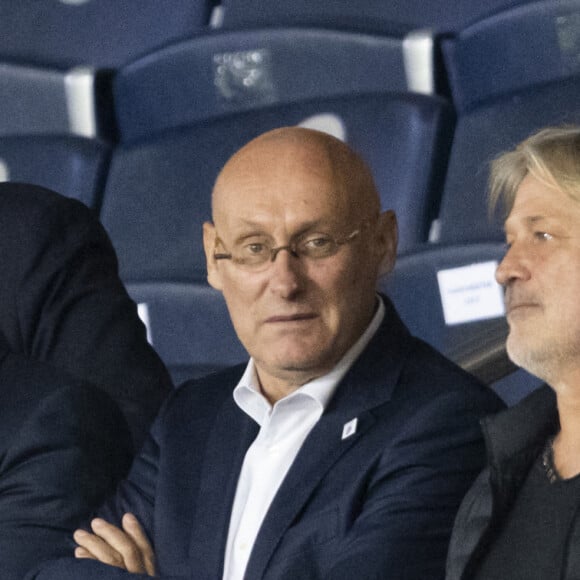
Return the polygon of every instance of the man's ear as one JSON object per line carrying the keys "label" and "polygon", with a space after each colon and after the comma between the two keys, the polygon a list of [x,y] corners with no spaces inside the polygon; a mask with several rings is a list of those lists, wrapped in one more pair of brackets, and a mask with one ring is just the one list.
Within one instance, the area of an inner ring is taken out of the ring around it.
{"label": "man's ear", "polygon": [[379,274],[383,275],[391,272],[394,267],[396,259],[398,242],[398,228],[396,216],[393,210],[388,210],[380,214],[377,226],[376,237],[377,250],[379,253]]}
{"label": "man's ear", "polygon": [[203,242],[206,259],[207,275],[207,279],[210,285],[214,288],[221,291],[222,287],[220,272],[215,259],[214,254],[216,246],[216,233],[215,226],[209,222],[205,222],[203,225]]}

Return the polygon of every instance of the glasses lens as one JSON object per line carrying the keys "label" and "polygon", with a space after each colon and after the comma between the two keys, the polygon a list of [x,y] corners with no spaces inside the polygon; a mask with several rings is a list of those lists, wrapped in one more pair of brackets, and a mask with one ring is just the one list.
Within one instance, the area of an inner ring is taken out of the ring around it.
{"label": "glasses lens", "polygon": [[312,259],[320,259],[331,256],[337,252],[338,248],[338,244],[332,237],[325,235],[317,235],[302,241],[297,247],[297,251],[299,254]]}
{"label": "glasses lens", "polygon": [[250,270],[258,268],[267,264],[271,257],[272,250],[269,244],[264,242],[250,242],[234,248],[232,255],[233,261],[240,266]]}

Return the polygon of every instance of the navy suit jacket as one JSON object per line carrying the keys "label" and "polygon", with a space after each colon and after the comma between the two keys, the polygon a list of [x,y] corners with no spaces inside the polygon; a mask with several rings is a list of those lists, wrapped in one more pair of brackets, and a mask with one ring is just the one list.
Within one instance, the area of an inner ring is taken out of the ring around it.
{"label": "navy suit jacket", "polygon": [[[381,327],[341,383],[324,414],[308,436],[273,501],[257,537],[246,571],[247,580],[363,579],[424,580],[444,578],[445,556],[455,513],[466,490],[485,462],[479,418],[503,406],[493,393],[421,341],[411,337],[387,300],[387,313]],[[222,576],[226,538],[237,479],[246,451],[258,433],[258,426],[234,404],[231,392],[244,370],[241,366],[184,385],[166,402],[141,453],[115,497],[99,514],[118,524],[124,511],[132,511],[143,523],[155,547],[160,578],[219,580]],[[136,576],[91,560],[57,560],[31,576],[37,580],[122,579]],[[344,424],[357,417],[357,431],[346,439],[342,437]]]}
{"label": "navy suit jacket", "polygon": [[106,393],[80,382],[49,366],[0,349],[0,579],[5,580],[21,580],[29,569],[44,560],[70,554],[67,544],[71,534],[115,489],[116,484],[128,473],[133,453],[128,427],[118,407]]}

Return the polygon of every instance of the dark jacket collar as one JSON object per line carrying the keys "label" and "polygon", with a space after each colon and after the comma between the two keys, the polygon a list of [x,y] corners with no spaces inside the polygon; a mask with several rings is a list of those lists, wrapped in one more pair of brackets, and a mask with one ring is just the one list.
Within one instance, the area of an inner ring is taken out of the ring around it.
{"label": "dark jacket collar", "polygon": [[328,412],[334,407],[346,407],[352,410],[364,411],[389,399],[396,384],[407,355],[413,344],[411,335],[397,313],[391,301],[386,296],[381,295],[385,308],[385,314],[383,320],[373,337],[342,380],[329,406]]}
{"label": "dark jacket collar", "polygon": [[539,451],[557,427],[558,421],[555,394],[549,386],[542,386],[515,406],[483,419],[482,424],[488,455],[488,469],[484,470],[472,487],[459,511],[450,545],[447,567],[447,579],[468,579],[472,578],[497,529],[510,506]]}
{"label": "dark jacket collar", "polygon": [[483,431],[486,440],[491,480],[504,492],[505,500],[509,500],[508,490],[517,489],[546,441],[558,429],[558,416],[555,392],[546,385],[536,390],[518,404],[493,416],[485,418],[482,422]]}

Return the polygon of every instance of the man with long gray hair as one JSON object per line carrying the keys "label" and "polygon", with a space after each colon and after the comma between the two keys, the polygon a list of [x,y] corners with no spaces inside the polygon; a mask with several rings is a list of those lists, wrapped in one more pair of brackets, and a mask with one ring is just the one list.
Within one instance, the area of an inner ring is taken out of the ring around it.
{"label": "man with long gray hair", "polygon": [[580,126],[543,129],[494,161],[492,166],[490,194],[492,205],[501,202],[506,210],[505,228],[507,251],[496,272],[497,281],[504,286],[507,317],[510,329],[506,349],[512,361],[548,383],[516,406],[484,422],[490,465],[480,476],[464,500],[456,522],[449,553],[447,571],[447,580],[536,579],[547,580],[580,578],[580,383]]}

